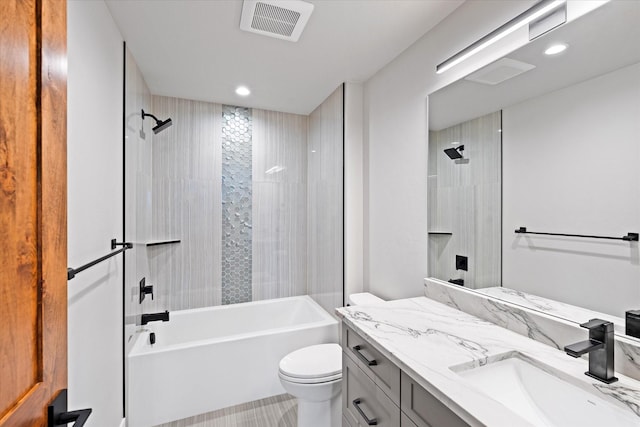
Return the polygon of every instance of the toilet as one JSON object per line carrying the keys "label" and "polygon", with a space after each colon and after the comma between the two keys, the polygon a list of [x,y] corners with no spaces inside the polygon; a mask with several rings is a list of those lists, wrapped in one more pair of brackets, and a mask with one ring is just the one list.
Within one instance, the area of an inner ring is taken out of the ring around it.
{"label": "toilet", "polygon": [[[342,425],[341,418],[342,353],[341,345],[334,343],[308,346],[294,351],[285,356],[279,363],[279,378],[284,389],[290,394],[297,398],[298,408],[298,427],[338,427]],[[369,293],[360,293],[349,295],[349,305],[373,305],[385,301]]]}

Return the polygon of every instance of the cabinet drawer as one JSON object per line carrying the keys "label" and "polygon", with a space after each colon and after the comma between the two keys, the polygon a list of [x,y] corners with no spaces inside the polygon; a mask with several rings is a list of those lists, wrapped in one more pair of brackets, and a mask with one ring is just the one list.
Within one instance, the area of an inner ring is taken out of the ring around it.
{"label": "cabinet drawer", "polygon": [[343,323],[342,338],[342,344],[343,350],[366,374],[370,376],[379,387],[391,398],[393,402],[399,405],[400,391],[400,369],[391,362],[363,338],[350,328]]}
{"label": "cabinet drawer", "polygon": [[400,409],[358,366],[350,357],[343,353],[342,406],[343,416],[351,427],[362,427],[370,425],[375,425],[383,427],[397,427],[400,422]]}
{"label": "cabinet drawer", "polygon": [[403,412],[401,412],[401,416],[400,427],[419,427]]}
{"label": "cabinet drawer", "polygon": [[401,407],[403,412],[419,427],[438,427],[442,426],[453,427],[467,427],[467,424],[446,406],[409,377],[406,373],[402,372],[401,385]]}
{"label": "cabinet drawer", "polygon": [[342,427],[351,427],[351,426],[344,415],[342,417]]}

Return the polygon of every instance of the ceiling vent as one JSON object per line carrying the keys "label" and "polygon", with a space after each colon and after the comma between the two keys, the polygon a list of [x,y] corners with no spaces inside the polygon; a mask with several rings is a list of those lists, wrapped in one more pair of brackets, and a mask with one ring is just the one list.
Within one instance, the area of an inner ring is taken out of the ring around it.
{"label": "ceiling vent", "polygon": [[297,42],[314,8],[314,5],[300,0],[244,0],[240,26],[242,30],[280,39]]}
{"label": "ceiling vent", "polygon": [[507,58],[503,58],[471,74],[464,79],[467,80],[483,84],[492,85],[496,85],[521,74],[534,68],[534,65]]}

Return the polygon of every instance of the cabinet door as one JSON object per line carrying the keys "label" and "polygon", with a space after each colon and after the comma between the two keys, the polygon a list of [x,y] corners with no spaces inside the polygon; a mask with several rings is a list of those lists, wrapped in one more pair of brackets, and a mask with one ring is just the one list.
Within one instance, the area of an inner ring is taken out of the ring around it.
{"label": "cabinet door", "polygon": [[376,386],[372,379],[367,376],[350,358],[343,353],[343,384],[342,388],[343,402],[343,415],[347,420],[351,427],[362,427],[370,425],[375,425],[383,427],[397,427],[400,423],[400,410],[380,388]]}
{"label": "cabinet door", "polygon": [[343,324],[342,338],[343,340],[343,349],[351,358],[391,399],[397,405],[399,405],[400,387],[400,369],[375,348],[367,341],[350,328]]}
{"label": "cabinet door", "polygon": [[400,427],[419,427],[403,412],[401,412],[401,418]]}
{"label": "cabinet door", "polygon": [[401,379],[401,407],[403,412],[419,427],[467,427],[468,425],[452,411],[436,398],[409,377],[406,373],[402,372]]}

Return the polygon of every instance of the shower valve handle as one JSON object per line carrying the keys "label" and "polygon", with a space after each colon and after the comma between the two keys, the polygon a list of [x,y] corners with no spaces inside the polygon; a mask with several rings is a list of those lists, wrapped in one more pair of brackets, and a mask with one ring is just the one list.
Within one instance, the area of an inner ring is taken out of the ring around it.
{"label": "shower valve handle", "polygon": [[141,304],[144,300],[146,295],[150,294],[153,301],[154,297],[154,289],[153,285],[146,285],[146,279],[144,278],[140,281],[139,286],[139,303]]}

